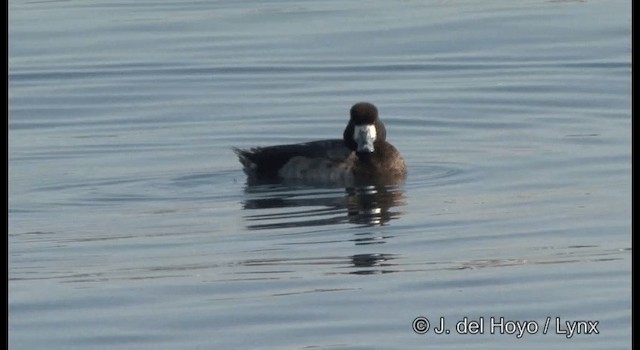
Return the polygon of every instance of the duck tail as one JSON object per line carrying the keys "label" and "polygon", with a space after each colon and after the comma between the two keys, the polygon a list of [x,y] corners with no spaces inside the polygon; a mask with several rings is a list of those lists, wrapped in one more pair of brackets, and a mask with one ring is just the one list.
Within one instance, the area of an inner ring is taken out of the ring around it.
{"label": "duck tail", "polygon": [[238,156],[240,162],[243,166],[243,171],[248,175],[254,175],[256,170],[257,166],[251,159],[252,152],[250,151],[241,149],[236,147],[232,147],[233,152]]}

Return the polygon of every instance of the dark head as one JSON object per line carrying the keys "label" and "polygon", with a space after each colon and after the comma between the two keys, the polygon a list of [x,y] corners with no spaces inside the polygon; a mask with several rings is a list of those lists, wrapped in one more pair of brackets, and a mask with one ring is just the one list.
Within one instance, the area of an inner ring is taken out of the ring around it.
{"label": "dark head", "polygon": [[343,134],[343,139],[347,147],[355,151],[358,156],[361,160],[367,160],[375,151],[375,143],[385,141],[386,137],[386,131],[384,126],[378,116],[378,110],[373,104],[365,102],[354,104],[350,111],[350,120]]}

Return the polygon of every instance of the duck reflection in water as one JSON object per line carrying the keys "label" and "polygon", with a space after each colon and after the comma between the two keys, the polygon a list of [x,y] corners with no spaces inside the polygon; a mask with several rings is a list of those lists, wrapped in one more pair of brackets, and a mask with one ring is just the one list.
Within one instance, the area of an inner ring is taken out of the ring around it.
{"label": "duck reflection in water", "polygon": [[[364,226],[382,226],[392,220],[399,218],[403,213],[396,208],[404,204],[405,196],[401,187],[375,186],[349,187],[342,191],[334,189],[298,189],[282,186],[247,186],[246,191],[247,197],[243,203],[243,210],[260,210],[260,213],[252,214],[244,217],[251,223],[247,228],[256,230],[265,229],[335,225],[348,223]],[[357,242],[364,244],[372,239],[361,237]]]}
{"label": "duck reflection in water", "polygon": [[349,272],[349,274],[364,275],[369,275],[389,273],[397,271],[393,267],[395,264],[390,261],[396,259],[396,256],[392,254],[386,254],[374,253],[372,254],[359,254],[351,256],[352,267],[357,268]]}
{"label": "duck reflection in water", "polygon": [[[242,208],[250,214],[245,216],[248,229],[253,230],[275,231],[279,233],[292,232],[279,238],[287,237],[285,244],[335,244],[341,241],[348,242],[356,246],[368,246],[373,249],[393,238],[392,230],[383,228],[391,221],[399,218],[403,215],[399,208],[405,204],[405,194],[400,186],[375,186],[349,187],[341,189],[295,188],[280,185],[246,186],[246,197]],[[383,253],[374,251],[364,252],[360,248],[358,254],[343,256],[332,255],[292,257],[287,254],[277,254],[275,259],[252,259],[249,265],[253,266],[257,262],[271,266],[276,265],[288,271],[292,265],[318,265],[325,269],[335,263],[338,269],[328,273],[337,274],[374,275],[398,271],[394,260],[398,258],[397,254]],[[342,231],[347,235],[333,235],[328,239],[321,231],[332,231],[332,228]],[[320,232],[310,240],[306,233],[316,231],[316,227]],[[354,230],[348,226],[356,226]],[[284,244],[280,240],[278,245]]]}

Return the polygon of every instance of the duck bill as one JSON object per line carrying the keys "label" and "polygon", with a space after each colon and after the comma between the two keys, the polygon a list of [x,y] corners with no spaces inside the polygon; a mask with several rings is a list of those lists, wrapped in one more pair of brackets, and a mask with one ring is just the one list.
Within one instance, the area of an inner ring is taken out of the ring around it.
{"label": "duck bill", "polygon": [[375,151],[374,144],[376,137],[376,129],[374,125],[357,125],[354,129],[354,139],[356,143],[357,147],[356,151],[358,154],[363,153],[372,153]]}

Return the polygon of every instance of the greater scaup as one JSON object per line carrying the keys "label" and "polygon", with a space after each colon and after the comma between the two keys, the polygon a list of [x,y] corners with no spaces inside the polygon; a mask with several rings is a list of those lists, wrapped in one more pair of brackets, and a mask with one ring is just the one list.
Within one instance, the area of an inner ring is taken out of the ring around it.
{"label": "greater scaup", "polygon": [[305,143],[252,148],[248,150],[234,149],[244,167],[244,171],[252,180],[294,180],[327,183],[381,183],[390,184],[402,182],[405,178],[407,173],[405,162],[396,148],[386,141],[386,130],[379,118],[377,109],[372,103],[363,102],[353,105],[350,111],[350,119],[343,133],[343,139],[322,140]]}

